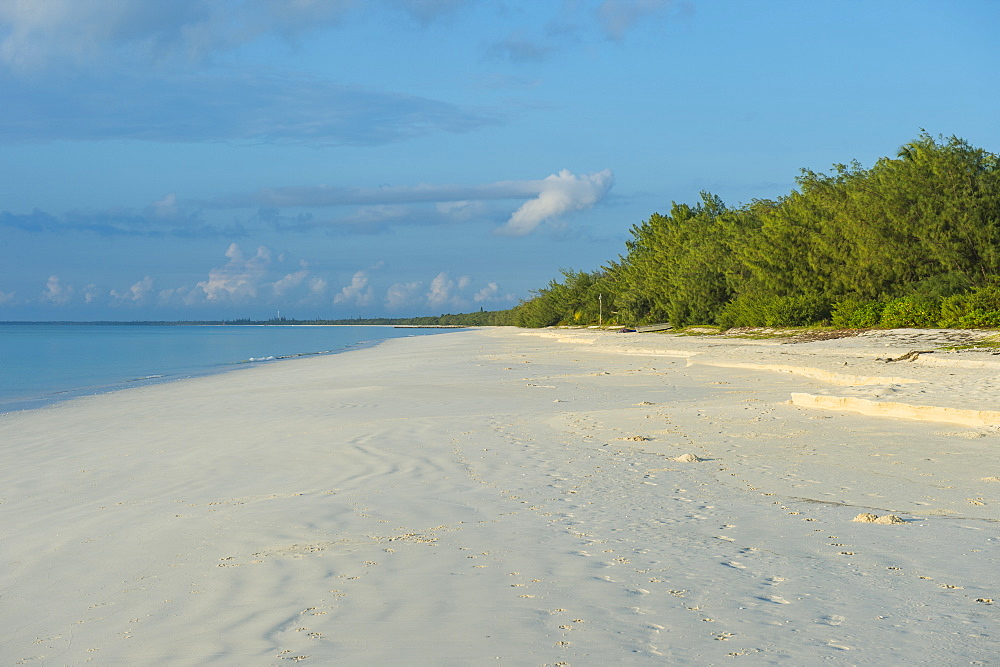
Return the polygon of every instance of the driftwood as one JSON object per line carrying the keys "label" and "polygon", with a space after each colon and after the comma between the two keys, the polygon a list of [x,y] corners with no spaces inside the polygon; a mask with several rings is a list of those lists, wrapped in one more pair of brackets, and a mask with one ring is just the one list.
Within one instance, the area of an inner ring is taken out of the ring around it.
{"label": "driftwood", "polygon": [[914,361],[922,354],[928,354],[933,353],[933,350],[911,350],[911,351],[896,358],[889,358],[885,359],[886,363],[902,361]]}

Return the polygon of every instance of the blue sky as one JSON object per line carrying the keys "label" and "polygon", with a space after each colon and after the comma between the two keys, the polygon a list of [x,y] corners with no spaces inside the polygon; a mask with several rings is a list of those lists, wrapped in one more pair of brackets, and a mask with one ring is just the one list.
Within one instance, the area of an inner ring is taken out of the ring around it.
{"label": "blue sky", "polygon": [[692,202],[706,189],[732,205],[788,194],[801,167],[819,170],[855,159],[868,166],[921,132],[955,134],[993,152],[1000,149],[1000,1],[577,0],[0,0],[0,320],[106,320],[300,317],[406,316],[510,307],[565,269],[593,270],[624,252],[629,228],[674,202]]}

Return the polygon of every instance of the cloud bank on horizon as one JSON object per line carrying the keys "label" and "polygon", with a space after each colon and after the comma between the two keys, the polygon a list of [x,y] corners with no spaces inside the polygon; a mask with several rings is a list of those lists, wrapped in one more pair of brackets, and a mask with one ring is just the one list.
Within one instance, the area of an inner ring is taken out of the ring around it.
{"label": "cloud bank on horizon", "polygon": [[[998,5],[972,2],[946,6],[898,1],[844,8],[786,0],[710,3],[699,0],[577,0],[548,4],[522,0],[32,0],[0,0],[0,147],[0,319],[192,319],[302,312],[306,316],[415,315],[444,310],[507,308],[558,274],[560,267],[595,270],[621,252],[629,226],[708,189],[735,203],[786,194],[799,168],[888,155],[922,128],[967,136],[974,143],[1000,142],[990,112],[1000,86],[989,27],[1000,23]],[[947,101],[924,83],[947,78],[951,83]]]}
{"label": "cloud bank on horizon", "polygon": [[[468,274],[454,278],[445,270],[431,277],[404,283],[392,283],[377,289],[372,282],[372,274],[383,268],[384,262],[356,271],[339,291],[332,290],[329,282],[305,262],[293,263],[283,254],[276,255],[269,247],[260,246],[248,255],[239,244],[233,242],[225,251],[226,262],[209,270],[206,277],[192,285],[162,288],[148,275],[130,286],[110,289],[95,284],[75,285],[53,274],[46,279],[44,288],[34,297],[37,302],[64,307],[78,300],[91,304],[105,303],[116,313],[129,306],[172,308],[221,306],[228,312],[244,307],[259,307],[268,313],[290,306],[316,309],[329,302],[344,308],[378,308],[392,315],[405,308],[422,307],[427,313],[476,308],[485,302],[512,305],[516,299],[513,294],[501,292],[497,282],[475,283]],[[0,293],[0,304],[16,295],[10,293]]]}

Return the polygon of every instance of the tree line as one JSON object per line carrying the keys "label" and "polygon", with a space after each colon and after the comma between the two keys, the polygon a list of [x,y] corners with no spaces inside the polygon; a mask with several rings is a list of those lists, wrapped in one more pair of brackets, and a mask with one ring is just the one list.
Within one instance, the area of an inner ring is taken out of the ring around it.
{"label": "tree line", "polygon": [[731,209],[718,197],[705,191],[695,204],[672,204],[667,214],[656,213],[631,228],[624,254],[594,272],[563,271],[561,276],[512,309],[494,314],[495,323],[533,327],[614,322],[625,325],[668,322],[677,327],[696,324],[767,327],[822,324],[846,327],[1000,327],[1000,157],[956,137],[933,137],[923,132],[892,157],[883,157],[867,170],[857,162],[836,165],[826,174],[803,169],[792,192],[775,200],[757,200]]}

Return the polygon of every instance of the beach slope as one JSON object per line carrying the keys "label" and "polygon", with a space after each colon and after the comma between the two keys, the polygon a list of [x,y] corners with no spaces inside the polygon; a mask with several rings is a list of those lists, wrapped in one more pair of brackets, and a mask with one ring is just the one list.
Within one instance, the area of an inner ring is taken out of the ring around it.
{"label": "beach slope", "polygon": [[[437,664],[724,664],[730,661],[839,664],[990,663],[1000,659],[1000,506],[999,357],[982,350],[926,353],[891,362],[911,351],[937,349],[962,334],[899,331],[804,343],[585,331],[532,332],[504,327],[392,340],[373,348],[128,390],[0,416],[0,660],[5,664]],[[898,517],[899,523],[853,521],[860,514]]]}

